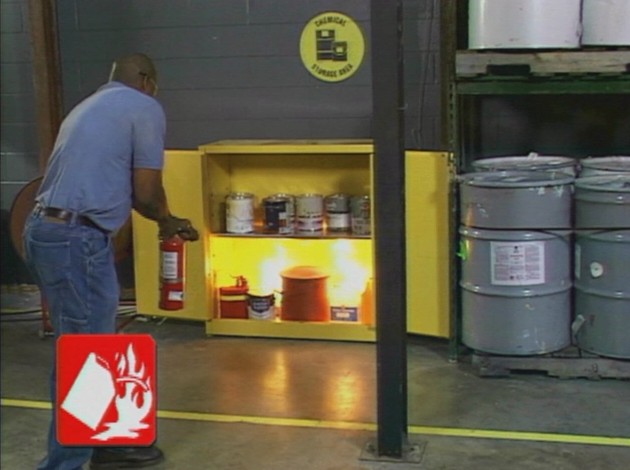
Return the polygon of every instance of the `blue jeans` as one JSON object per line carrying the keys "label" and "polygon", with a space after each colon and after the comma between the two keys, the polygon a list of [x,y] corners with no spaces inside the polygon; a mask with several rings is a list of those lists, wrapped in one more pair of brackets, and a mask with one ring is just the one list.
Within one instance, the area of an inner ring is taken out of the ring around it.
{"label": "blue jeans", "polygon": [[[115,322],[120,293],[114,258],[112,237],[95,228],[69,223],[56,222],[39,215],[31,215],[26,223],[24,233],[24,245],[27,265],[32,272],[47,303],[55,340],[62,334],[110,334],[116,332]],[[55,359],[53,356],[53,370],[51,375],[50,390],[53,407],[52,419],[48,439],[47,455],[38,466],[38,470],[78,470],[90,459],[93,451],[92,447],[75,447],[61,446],[56,439],[56,419],[55,415],[56,391]]]}

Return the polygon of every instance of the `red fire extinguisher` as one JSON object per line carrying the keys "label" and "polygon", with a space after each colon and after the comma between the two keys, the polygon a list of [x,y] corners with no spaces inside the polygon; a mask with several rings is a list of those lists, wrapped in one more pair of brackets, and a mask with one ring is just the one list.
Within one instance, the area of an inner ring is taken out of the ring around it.
{"label": "red fire extinguisher", "polygon": [[160,293],[159,308],[165,310],[178,310],[183,308],[184,294],[184,274],[185,252],[185,243],[183,239],[177,236],[160,241]]}

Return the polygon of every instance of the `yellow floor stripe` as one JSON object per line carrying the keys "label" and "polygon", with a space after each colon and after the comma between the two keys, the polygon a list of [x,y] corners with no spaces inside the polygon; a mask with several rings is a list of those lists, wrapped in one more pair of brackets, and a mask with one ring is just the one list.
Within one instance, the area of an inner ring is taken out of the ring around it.
{"label": "yellow floor stripe", "polygon": [[[583,435],[511,431],[422,426],[410,425],[407,431],[411,434],[452,437],[549,442],[556,443],[630,447],[630,438]],[[331,429],[370,431],[377,431],[377,425],[373,423],[365,423],[321,420],[232,415],[208,413],[159,410],[157,414],[158,418],[189,421],[197,421],[221,423],[237,423]],[[2,398],[0,402],[1,406],[36,409],[51,409],[51,402]]]}

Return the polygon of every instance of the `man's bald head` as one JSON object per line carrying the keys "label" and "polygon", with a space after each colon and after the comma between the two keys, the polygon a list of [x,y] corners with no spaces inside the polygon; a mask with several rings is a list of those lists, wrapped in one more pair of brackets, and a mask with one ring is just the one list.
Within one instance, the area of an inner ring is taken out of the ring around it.
{"label": "man's bald head", "polygon": [[150,94],[148,89],[149,85],[147,82],[150,81],[156,86],[157,78],[157,72],[151,59],[144,54],[138,53],[137,53],[117,59],[113,64],[109,79],[120,82],[144,92]]}

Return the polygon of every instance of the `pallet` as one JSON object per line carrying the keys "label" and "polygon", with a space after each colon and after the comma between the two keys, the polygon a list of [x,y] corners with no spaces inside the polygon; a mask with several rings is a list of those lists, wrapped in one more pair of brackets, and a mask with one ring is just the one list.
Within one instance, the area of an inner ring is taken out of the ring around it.
{"label": "pallet", "polygon": [[611,359],[582,352],[577,348],[572,346],[557,353],[539,356],[502,356],[492,355],[475,352],[472,356],[472,366],[478,376],[483,377],[506,377],[518,372],[543,372],[550,376],[566,379],[571,378],[604,379],[609,378],[630,380],[630,360]]}
{"label": "pallet", "polygon": [[474,77],[483,75],[502,76],[545,76],[561,74],[580,75],[598,74],[611,75],[630,74],[630,50],[621,49],[619,50],[591,51],[519,52],[507,53],[467,51],[459,51],[456,55],[456,76],[461,77]]}

